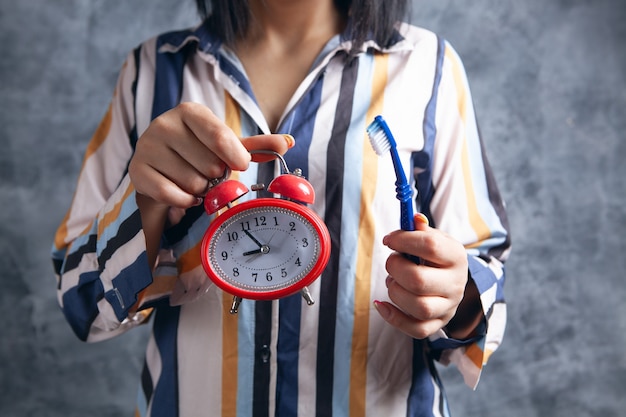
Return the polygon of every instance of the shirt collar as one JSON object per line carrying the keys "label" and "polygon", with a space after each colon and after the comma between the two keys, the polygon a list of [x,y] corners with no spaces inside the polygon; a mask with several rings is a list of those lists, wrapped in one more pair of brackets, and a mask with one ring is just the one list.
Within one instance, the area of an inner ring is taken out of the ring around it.
{"label": "shirt collar", "polygon": [[[163,35],[159,38],[158,47],[158,51],[162,53],[175,53],[191,43],[197,44],[198,49],[207,54],[214,55],[218,54],[222,45],[222,41],[217,37],[209,32],[205,24],[201,24],[194,28],[186,30],[171,32]],[[404,24],[399,24],[396,29],[390,45],[386,47],[382,47],[374,40],[372,36],[368,36],[356,54],[364,53],[370,49],[383,53],[389,53],[402,50],[409,48],[409,44],[401,33],[402,28]],[[334,50],[334,52],[342,51],[349,53],[352,48],[352,43],[350,33],[350,25],[348,25],[345,31],[337,37],[333,38],[325,48],[328,53]]]}

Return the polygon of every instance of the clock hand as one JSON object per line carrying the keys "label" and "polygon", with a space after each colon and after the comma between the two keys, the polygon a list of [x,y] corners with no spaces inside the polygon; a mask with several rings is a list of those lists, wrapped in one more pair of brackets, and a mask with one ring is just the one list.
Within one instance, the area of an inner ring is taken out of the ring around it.
{"label": "clock hand", "polygon": [[275,231],[270,238],[267,243],[267,245],[269,245],[273,239],[277,232]]}
{"label": "clock hand", "polygon": [[250,263],[252,262],[262,255],[262,253],[259,249],[259,251],[254,251],[252,254],[252,256],[248,256],[245,261],[246,263]]}
{"label": "clock hand", "polygon": [[248,258],[246,262],[249,262],[255,259],[260,255],[269,253],[270,249],[268,245],[264,245],[257,249],[251,251],[247,251],[242,254],[242,256],[244,256],[255,255]]}
{"label": "clock hand", "polygon": [[244,229],[244,233],[249,237],[256,243],[259,248],[262,248],[263,246],[263,244],[258,241],[249,231]]}

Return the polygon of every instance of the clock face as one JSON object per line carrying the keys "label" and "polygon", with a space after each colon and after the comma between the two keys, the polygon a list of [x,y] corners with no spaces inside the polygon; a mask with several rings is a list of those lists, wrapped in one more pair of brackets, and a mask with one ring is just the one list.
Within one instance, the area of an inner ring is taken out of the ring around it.
{"label": "clock face", "polygon": [[272,198],[262,198],[241,203],[223,213],[214,220],[204,236],[202,251],[202,261],[208,276],[222,289],[236,296],[253,299],[276,299],[297,292],[317,278],[326,265],[329,255],[329,240],[328,231],[314,212],[306,207],[289,201]]}

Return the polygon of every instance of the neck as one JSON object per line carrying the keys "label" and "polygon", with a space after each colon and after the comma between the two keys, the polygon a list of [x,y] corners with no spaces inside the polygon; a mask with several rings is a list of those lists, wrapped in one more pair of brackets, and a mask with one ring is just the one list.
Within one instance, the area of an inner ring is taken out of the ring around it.
{"label": "neck", "polygon": [[279,40],[283,43],[299,44],[304,41],[319,40],[326,41],[342,31],[344,20],[334,5],[332,0],[250,0],[250,7],[252,16],[250,28],[245,38],[244,43],[253,42]]}

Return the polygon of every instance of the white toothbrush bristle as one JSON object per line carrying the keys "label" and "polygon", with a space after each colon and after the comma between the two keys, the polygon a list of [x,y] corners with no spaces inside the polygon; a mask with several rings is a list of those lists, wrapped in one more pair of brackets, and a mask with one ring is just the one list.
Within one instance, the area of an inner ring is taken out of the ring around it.
{"label": "white toothbrush bristle", "polygon": [[373,149],[379,156],[390,150],[391,145],[382,128],[381,128],[376,124],[371,124],[367,129],[368,136]]}

